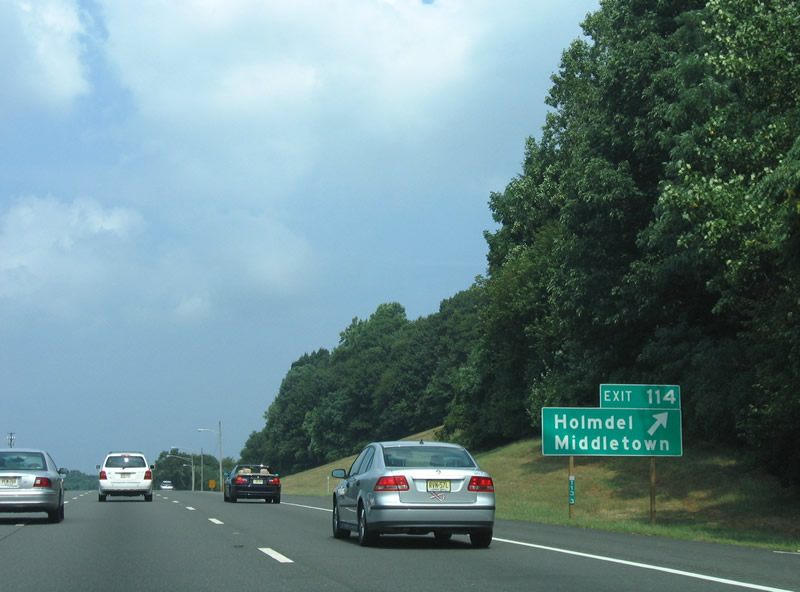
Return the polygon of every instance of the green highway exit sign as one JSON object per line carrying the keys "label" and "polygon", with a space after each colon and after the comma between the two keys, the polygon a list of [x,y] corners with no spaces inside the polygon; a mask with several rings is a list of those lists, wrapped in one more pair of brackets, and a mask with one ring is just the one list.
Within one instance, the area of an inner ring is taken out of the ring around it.
{"label": "green highway exit sign", "polygon": [[625,384],[621,385],[607,384],[601,384],[599,389],[600,395],[600,407],[607,408],[663,409],[681,409],[680,385],[659,385]]}
{"label": "green highway exit sign", "polygon": [[587,456],[682,456],[681,410],[677,409],[644,409],[586,408],[542,408],[542,450],[544,455]]}

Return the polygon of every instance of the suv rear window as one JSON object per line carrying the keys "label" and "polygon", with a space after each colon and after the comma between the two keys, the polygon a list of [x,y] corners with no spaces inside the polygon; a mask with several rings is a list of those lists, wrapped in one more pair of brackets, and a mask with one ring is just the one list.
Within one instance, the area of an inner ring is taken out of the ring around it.
{"label": "suv rear window", "polygon": [[140,468],[147,467],[144,458],[140,456],[124,456],[120,455],[118,456],[109,456],[106,461],[105,466],[109,468]]}

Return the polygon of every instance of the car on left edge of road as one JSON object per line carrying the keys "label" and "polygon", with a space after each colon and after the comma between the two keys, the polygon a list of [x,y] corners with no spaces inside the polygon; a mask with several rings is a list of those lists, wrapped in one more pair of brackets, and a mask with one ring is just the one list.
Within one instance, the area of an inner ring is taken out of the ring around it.
{"label": "car on left edge of road", "polygon": [[268,503],[281,503],[281,484],[279,476],[269,466],[261,464],[239,464],[229,473],[224,473],[225,478],[223,496],[224,502],[236,502],[239,498],[248,499],[263,499]]}
{"label": "car on left edge of road", "polygon": [[12,448],[0,451],[0,512],[46,512],[50,522],[57,523],[64,519],[64,477],[69,471],[64,468],[58,468],[51,456],[45,450]]}

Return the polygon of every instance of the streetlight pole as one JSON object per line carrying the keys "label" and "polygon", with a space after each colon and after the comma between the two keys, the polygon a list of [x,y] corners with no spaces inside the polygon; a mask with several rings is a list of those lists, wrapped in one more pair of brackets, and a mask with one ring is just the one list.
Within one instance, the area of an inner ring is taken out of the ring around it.
{"label": "streetlight pole", "polygon": [[[178,458],[184,460],[191,460],[191,471],[192,491],[196,490],[195,489],[195,476],[194,461],[193,457],[185,457],[171,454],[166,457],[171,457]],[[183,465],[186,466],[188,465]]]}
{"label": "streetlight pole", "polygon": [[[183,446],[172,446],[169,451],[175,450],[179,452],[183,449],[187,449],[191,452],[192,474],[192,491],[194,492],[196,488],[195,483],[195,461],[194,457],[197,450],[195,449]],[[202,490],[202,480],[203,476],[202,465],[202,447],[200,450],[200,459],[201,481],[201,492]]]}
{"label": "streetlight pole", "polygon": [[222,434],[221,419],[218,423],[218,431],[210,428],[198,428],[197,431],[202,431],[215,432],[218,434],[219,456],[219,483],[220,491],[224,491],[223,482],[223,473],[222,450]]}

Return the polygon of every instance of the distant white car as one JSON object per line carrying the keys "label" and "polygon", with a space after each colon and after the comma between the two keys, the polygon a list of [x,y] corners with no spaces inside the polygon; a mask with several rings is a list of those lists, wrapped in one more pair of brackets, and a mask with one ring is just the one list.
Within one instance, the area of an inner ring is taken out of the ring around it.
{"label": "distant white car", "polygon": [[167,480],[165,480],[160,483],[159,489],[164,490],[174,490],[174,487],[171,481]]}
{"label": "distant white car", "polygon": [[98,500],[102,502],[106,501],[107,496],[136,496],[143,495],[145,501],[150,502],[153,498],[153,466],[149,465],[143,453],[139,452],[110,452],[106,457],[102,465],[96,465],[99,471],[99,479]]}

